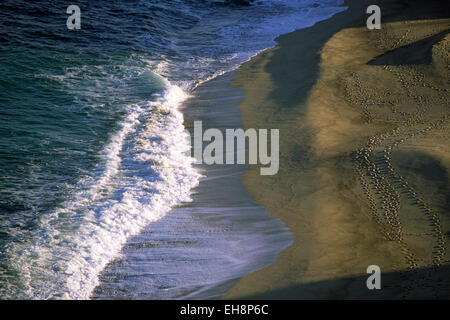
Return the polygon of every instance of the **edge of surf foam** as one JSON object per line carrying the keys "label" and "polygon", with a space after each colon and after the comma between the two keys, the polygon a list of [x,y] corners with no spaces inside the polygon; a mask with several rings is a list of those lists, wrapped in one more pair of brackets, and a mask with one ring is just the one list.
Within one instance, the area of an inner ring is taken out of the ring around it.
{"label": "edge of surf foam", "polygon": [[188,96],[182,89],[164,80],[166,84],[165,92],[154,101],[139,105],[128,106],[128,114],[121,123],[121,128],[112,136],[102,152],[103,163],[95,171],[101,171],[100,175],[80,182],[80,187],[73,199],[42,219],[39,227],[28,241],[9,251],[15,255],[11,266],[21,272],[23,285],[26,289],[24,298],[39,299],[59,298],[68,299],[88,299],[99,281],[98,275],[110,261],[118,257],[123,246],[129,237],[138,233],[148,224],[163,217],[172,207],[183,202],[191,201],[190,190],[198,184],[200,175],[192,166],[193,160],[187,153],[189,147],[183,123],[183,115],[177,108]]}

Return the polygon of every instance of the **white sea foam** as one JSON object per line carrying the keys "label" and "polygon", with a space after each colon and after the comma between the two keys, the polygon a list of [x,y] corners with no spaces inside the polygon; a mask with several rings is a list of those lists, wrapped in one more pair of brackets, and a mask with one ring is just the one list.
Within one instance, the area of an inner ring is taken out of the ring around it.
{"label": "white sea foam", "polygon": [[[59,209],[42,216],[38,229],[22,242],[13,243],[7,249],[11,270],[19,271],[22,290],[16,297],[37,299],[54,298],[88,299],[98,283],[98,276],[108,263],[118,256],[128,237],[138,233],[148,224],[161,218],[174,206],[184,201],[190,201],[190,190],[198,184],[200,175],[192,166],[193,159],[186,155],[189,146],[186,142],[183,124],[183,117],[177,107],[188,97],[183,88],[192,88],[205,81],[236,68],[259,52],[275,45],[274,38],[284,33],[310,26],[344,9],[339,1],[324,1],[324,5],[319,7],[313,6],[314,1],[304,0],[262,0],[261,9],[254,8],[255,17],[242,13],[237,24],[235,19],[224,19],[225,25],[215,24],[221,19],[199,15],[197,19],[204,19],[198,28],[212,26],[210,31],[201,30],[211,42],[203,44],[210,52],[194,55],[190,45],[182,44],[177,46],[176,41],[171,41],[171,49],[183,56],[174,60],[161,54],[159,64],[148,63],[158,74],[171,78],[176,85],[166,82],[166,91],[152,102],[128,105],[124,111],[125,117],[101,153],[99,165],[80,181],[70,202],[61,204]],[[69,70],[63,75],[56,75],[49,78],[71,85],[70,79],[78,79],[82,84],[116,89],[113,82],[118,81],[107,68],[98,70],[108,81],[97,84],[95,75],[91,77],[88,68]],[[135,70],[127,65],[120,70],[134,74],[143,70],[139,67]],[[198,36],[195,29],[186,31],[191,35]]]}
{"label": "white sea foam", "polygon": [[[249,60],[262,51],[273,47],[277,44],[275,40],[278,36],[300,29],[309,27],[320,21],[327,19],[337,13],[347,9],[341,0],[325,0],[321,1],[309,0],[264,0],[255,2],[252,6],[239,9],[224,9],[220,14],[212,15],[207,10],[200,18],[200,22],[191,29],[187,29],[185,34],[180,34],[179,41],[172,42],[172,49],[181,55],[183,59],[177,58],[174,62],[161,64],[157,67],[163,66],[161,74],[167,77],[174,78],[178,84],[184,88],[192,89],[203,83],[227,72],[235,70],[243,63]],[[141,40],[145,43],[145,39],[151,38],[151,34]],[[199,50],[199,54],[192,54],[194,50]],[[171,61],[170,57],[166,56],[164,60]],[[204,41],[199,43],[197,39]],[[197,45],[202,49],[196,49]]]}
{"label": "white sea foam", "polygon": [[192,158],[186,155],[188,146],[183,125],[183,116],[177,108],[188,95],[180,88],[167,82],[167,88],[164,94],[156,101],[138,105],[129,106],[127,115],[121,124],[121,128],[112,136],[102,153],[102,162],[94,171],[99,174],[81,180],[79,190],[70,203],[63,204],[61,208],[43,217],[39,228],[27,242],[14,245],[11,262],[14,269],[21,271],[23,284],[26,288],[26,298],[42,299],[53,298],[88,299],[92,291],[98,283],[98,275],[108,262],[118,256],[128,237],[137,234],[143,227],[165,215],[173,206],[185,201],[190,201],[190,190],[198,184],[200,176],[192,167]]}

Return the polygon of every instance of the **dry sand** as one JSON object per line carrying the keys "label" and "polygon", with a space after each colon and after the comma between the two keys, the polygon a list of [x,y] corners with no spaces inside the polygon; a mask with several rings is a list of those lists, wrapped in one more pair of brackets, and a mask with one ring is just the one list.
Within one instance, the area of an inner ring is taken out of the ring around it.
{"label": "dry sand", "polygon": [[[280,128],[280,172],[274,176],[260,176],[257,167],[244,176],[244,184],[257,202],[267,208],[273,217],[281,219],[294,234],[294,243],[279,254],[277,261],[270,266],[242,278],[223,298],[315,299],[319,298],[450,298],[450,138],[449,33],[450,23],[448,6],[442,1],[347,1],[348,10],[316,25],[278,38],[278,46],[262,53],[241,67],[233,84],[247,92],[240,106],[244,128]],[[382,30],[371,30],[365,28],[366,9],[369,4],[379,4],[382,14]],[[366,286],[366,267],[377,264],[382,270],[382,290],[368,290]]]}

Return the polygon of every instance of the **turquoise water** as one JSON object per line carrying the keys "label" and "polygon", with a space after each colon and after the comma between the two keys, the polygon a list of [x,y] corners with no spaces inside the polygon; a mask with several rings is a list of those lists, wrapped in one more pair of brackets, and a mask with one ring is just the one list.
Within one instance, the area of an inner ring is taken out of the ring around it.
{"label": "turquoise water", "polygon": [[146,226],[158,220],[178,204],[191,200],[190,190],[199,184],[200,175],[187,155],[182,115],[179,108],[188,95],[199,83],[235,68],[261,50],[273,46],[276,36],[314,23],[344,9],[338,1],[264,1],[249,7],[226,6],[210,1],[156,1],[150,0],[116,1],[76,1],[81,9],[81,30],[69,31],[66,27],[66,1],[17,1],[7,0],[0,3],[0,298],[88,298],[98,283],[98,275],[119,253],[130,236],[138,234]]}

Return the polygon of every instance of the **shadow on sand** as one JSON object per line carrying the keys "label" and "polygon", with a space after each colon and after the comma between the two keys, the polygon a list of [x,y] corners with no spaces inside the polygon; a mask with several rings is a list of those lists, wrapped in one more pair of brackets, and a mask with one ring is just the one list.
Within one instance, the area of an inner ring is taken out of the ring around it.
{"label": "shadow on sand", "polygon": [[[344,28],[365,26],[367,17],[366,8],[370,5],[379,5],[382,13],[382,24],[399,21],[398,15],[384,9],[383,3],[389,2],[389,0],[363,0],[352,4],[348,10],[337,14],[332,18],[318,23],[312,27],[298,30],[294,33],[284,35],[277,38],[276,42],[282,46],[282,50],[275,50],[265,70],[271,75],[273,82],[276,86],[269,98],[274,100],[283,108],[292,108],[305,102],[317,80],[320,68],[320,51],[332,36]],[[398,1],[399,6],[392,9],[396,12],[401,11],[403,20],[419,20],[447,18],[450,11],[450,2],[437,0],[420,1],[416,0]],[[442,33],[425,39],[414,44],[418,50],[426,50],[446,34]],[[290,49],[302,52],[291,64],[289,54],[284,51]],[[340,19],[340,15],[348,15],[355,18],[350,24],[344,19]],[[299,43],[295,39],[300,36],[305,39],[311,38],[316,40]],[[302,76],[302,81],[298,82],[298,75]],[[293,64],[297,68],[291,68]],[[386,59],[390,59],[389,55]],[[295,81],[295,85],[291,84]]]}
{"label": "shadow on sand", "polygon": [[[369,65],[408,65],[431,64],[432,60],[432,50],[433,46],[444,38],[449,32],[448,30],[442,32],[413,43],[408,45],[403,46],[379,56],[368,62]],[[415,52],[415,54],[411,54],[411,52]]]}
{"label": "shadow on sand", "polygon": [[424,268],[413,271],[395,272],[384,273],[381,269],[381,290],[368,290],[366,283],[370,274],[364,274],[356,276],[337,279],[332,279],[296,285],[259,294],[242,297],[240,298],[245,300],[274,299],[278,300],[291,299],[401,299],[450,299],[450,280],[448,276],[450,269],[449,265],[436,268]]}

